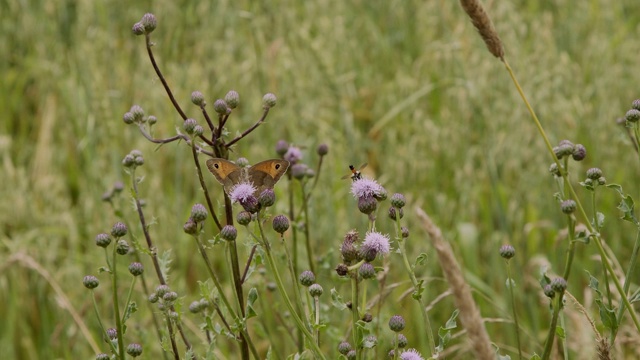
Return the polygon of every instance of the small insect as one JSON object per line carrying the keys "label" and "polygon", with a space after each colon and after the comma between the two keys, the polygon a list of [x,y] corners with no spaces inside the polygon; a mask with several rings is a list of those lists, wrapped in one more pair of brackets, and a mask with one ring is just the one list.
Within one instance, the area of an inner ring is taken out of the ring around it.
{"label": "small insect", "polygon": [[353,165],[349,165],[350,171],[351,169],[351,173],[344,176],[340,179],[344,179],[351,178],[353,182],[354,181],[362,179],[362,177],[361,170],[365,168],[367,165],[367,163],[363,163],[357,170]]}

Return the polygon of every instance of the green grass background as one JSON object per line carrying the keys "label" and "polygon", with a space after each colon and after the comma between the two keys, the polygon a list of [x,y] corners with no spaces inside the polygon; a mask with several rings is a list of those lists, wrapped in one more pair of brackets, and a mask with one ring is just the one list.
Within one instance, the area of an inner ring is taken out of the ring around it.
{"label": "green grass background", "polygon": [[[326,289],[343,286],[331,270],[340,260],[337,249],[346,230],[366,224],[349,193],[349,182],[340,180],[348,165],[368,162],[367,174],[379,180],[390,193],[401,192],[409,198],[404,220],[412,232],[411,253],[429,252],[429,264],[419,270],[420,275],[440,277],[439,266],[412,210],[419,205],[434,217],[452,244],[475,291],[484,317],[503,320],[486,324],[493,342],[513,357],[514,338],[505,288],[504,265],[496,250],[505,242],[516,246],[517,289],[527,353],[540,352],[549,315],[536,283],[541,263],[549,262],[551,271],[561,273],[566,245],[560,235],[565,223],[552,194],[557,190],[547,170],[551,160],[502,64],[490,55],[456,1],[214,1],[66,1],[4,0],[0,2],[0,110],[0,347],[3,357],[19,359],[54,359],[91,358],[93,351],[64,306],[66,298],[98,339],[88,291],[81,284],[82,276],[96,273],[104,258],[93,242],[94,235],[108,230],[117,219],[100,197],[116,181],[126,179],[119,162],[134,147],[145,153],[142,190],[148,216],[156,219],[151,231],[161,251],[171,249],[173,257],[171,283],[187,303],[198,298],[196,281],[205,279],[194,244],[181,230],[193,203],[203,201],[188,148],[180,143],[157,148],[120,119],[133,103],[159,118],[154,132],[157,137],[170,137],[181,124],[149,63],[142,38],[133,36],[130,28],[146,11],[156,14],[159,26],[153,34],[157,59],[179,102],[191,117],[201,119],[188,98],[193,90],[203,91],[210,105],[232,88],[240,93],[241,104],[227,124],[232,134],[251,125],[261,114],[261,96],[270,91],[279,97],[264,126],[236,147],[232,157],[243,156],[254,162],[275,156],[274,143],[281,138],[305,147],[306,159],[313,163],[317,144],[328,143],[330,150],[312,203],[314,251],[324,260],[317,279]],[[615,118],[625,115],[633,99],[640,97],[638,71],[640,4],[636,1],[557,1],[489,1],[486,6],[505,45],[506,56],[554,143],[567,138],[588,148],[587,160],[572,167],[572,179],[581,179],[588,167],[601,167],[608,181],[619,183],[634,196],[640,190],[638,157]],[[608,220],[604,236],[622,264],[627,263],[635,228],[618,220],[616,193],[605,190],[598,201]],[[578,356],[593,356],[593,335],[575,310],[566,319],[571,349]],[[391,294],[379,321],[384,325],[394,313],[416,318],[415,304],[398,290]],[[602,275],[594,246],[579,247],[574,267]],[[593,301],[584,272],[574,270],[569,289],[588,307]],[[332,322],[323,348],[331,355],[348,326],[340,320]],[[443,325],[454,306],[447,297],[434,305],[433,325]],[[390,260],[392,278],[403,291],[409,288],[397,257]],[[408,321],[409,344],[425,352],[426,344],[416,342],[421,325]],[[469,358],[462,334],[453,342],[452,358]],[[448,288],[438,279],[427,288],[430,301]],[[236,347],[222,339],[220,353],[233,360]],[[107,286],[100,286],[105,315],[109,315]],[[392,229],[382,210],[378,226],[388,231]],[[131,324],[132,336],[152,336]],[[619,350],[631,355],[637,347],[627,344]],[[341,318],[328,306],[327,321]],[[123,200],[126,214],[134,215],[127,199]],[[637,344],[638,334],[632,331],[628,341]],[[283,339],[280,349],[294,349]]]}

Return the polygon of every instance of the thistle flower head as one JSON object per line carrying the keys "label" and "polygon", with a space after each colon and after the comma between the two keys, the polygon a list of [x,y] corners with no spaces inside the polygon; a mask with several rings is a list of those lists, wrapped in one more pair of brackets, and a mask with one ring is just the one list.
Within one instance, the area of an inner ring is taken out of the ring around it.
{"label": "thistle flower head", "polygon": [[373,197],[378,196],[385,193],[385,189],[374,180],[366,178],[362,178],[352,182],[351,192],[356,199],[367,197]]}
{"label": "thistle flower head", "polygon": [[302,152],[300,148],[295,146],[290,146],[287,150],[283,157],[284,159],[288,161],[292,164],[294,164],[302,160],[303,156]]}
{"label": "thistle flower head", "polygon": [[368,254],[374,254],[374,257],[378,255],[383,256],[387,255],[390,251],[390,241],[389,236],[375,231],[367,233],[360,249],[361,253],[366,258]]}
{"label": "thistle flower head", "polygon": [[239,202],[241,203],[246,201],[250,197],[254,194],[257,189],[253,184],[249,183],[239,183],[232,188],[229,195],[233,203]]}
{"label": "thistle flower head", "polygon": [[400,355],[400,359],[403,360],[424,360],[424,359],[418,351],[412,348],[402,352]]}

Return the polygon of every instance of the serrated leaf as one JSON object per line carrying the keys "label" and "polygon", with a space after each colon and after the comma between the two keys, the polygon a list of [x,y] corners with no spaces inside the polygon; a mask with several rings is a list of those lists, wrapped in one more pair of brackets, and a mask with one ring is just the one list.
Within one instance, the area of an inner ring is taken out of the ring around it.
{"label": "serrated leaf", "polygon": [[124,312],[122,321],[125,322],[128,320],[133,313],[137,312],[138,308],[137,303],[134,301],[133,301],[129,303]]}
{"label": "serrated leaf", "polygon": [[428,259],[428,255],[425,253],[420,253],[418,257],[416,259],[414,263],[414,268],[418,266],[422,266],[425,265]]}
{"label": "serrated leaf", "polygon": [[417,286],[414,290],[412,294],[412,297],[416,300],[420,301],[421,297],[422,297],[422,293],[424,290],[423,283],[424,285],[424,281],[422,278],[420,281],[419,279]]}
{"label": "serrated leaf", "polygon": [[541,360],[541,357],[537,354],[533,353],[535,354],[529,359],[532,360]]}
{"label": "serrated leaf", "polygon": [[618,323],[614,310],[609,308],[603,303],[601,299],[596,299],[596,303],[599,309],[599,314],[602,322],[604,326],[608,329],[617,329]]}
{"label": "serrated leaf", "polygon": [[539,281],[540,284],[543,289],[544,289],[545,286],[550,284],[551,283],[551,279],[547,276],[545,272],[543,272]]}
{"label": "serrated leaf", "polygon": [[249,290],[249,292],[247,297],[246,314],[246,319],[249,319],[253,317],[257,316],[257,314],[253,306],[255,302],[258,298],[258,294],[257,289],[254,287]]}
{"label": "serrated leaf", "polygon": [[343,310],[348,308],[342,299],[342,298],[339,294],[335,289],[336,288],[332,288],[330,292],[331,292],[331,296],[332,304],[336,309]]}
{"label": "serrated leaf", "polygon": [[589,288],[593,289],[597,294],[598,295],[598,299],[600,299],[602,298],[602,294],[599,289],[599,281],[594,277],[587,271],[585,269],[585,271],[589,276]]}

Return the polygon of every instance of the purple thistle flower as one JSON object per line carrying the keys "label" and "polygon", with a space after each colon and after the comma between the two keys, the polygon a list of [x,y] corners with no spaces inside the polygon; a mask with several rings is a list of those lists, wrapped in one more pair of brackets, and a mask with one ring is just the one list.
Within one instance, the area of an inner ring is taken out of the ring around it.
{"label": "purple thistle flower", "polygon": [[424,359],[418,351],[412,348],[404,351],[400,354],[400,359],[403,360],[424,360]]}
{"label": "purple thistle flower", "polygon": [[254,194],[257,189],[253,184],[249,183],[239,183],[230,190],[229,195],[233,203],[240,202],[240,203],[245,202],[248,198]]}
{"label": "purple thistle flower", "polygon": [[374,251],[376,255],[385,256],[390,252],[390,239],[388,235],[384,235],[376,231],[372,231],[367,233],[365,237],[364,241],[361,246],[361,252],[366,253]]}
{"label": "purple thistle flower", "polygon": [[302,152],[300,148],[294,146],[290,146],[287,150],[288,151],[284,154],[283,158],[288,161],[292,164],[295,164],[300,161],[303,157]]}
{"label": "purple thistle flower", "polygon": [[352,182],[351,192],[356,199],[367,197],[375,197],[376,195],[380,195],[384,193],[384,188],[380,185],[373,179],[362,178]]}

